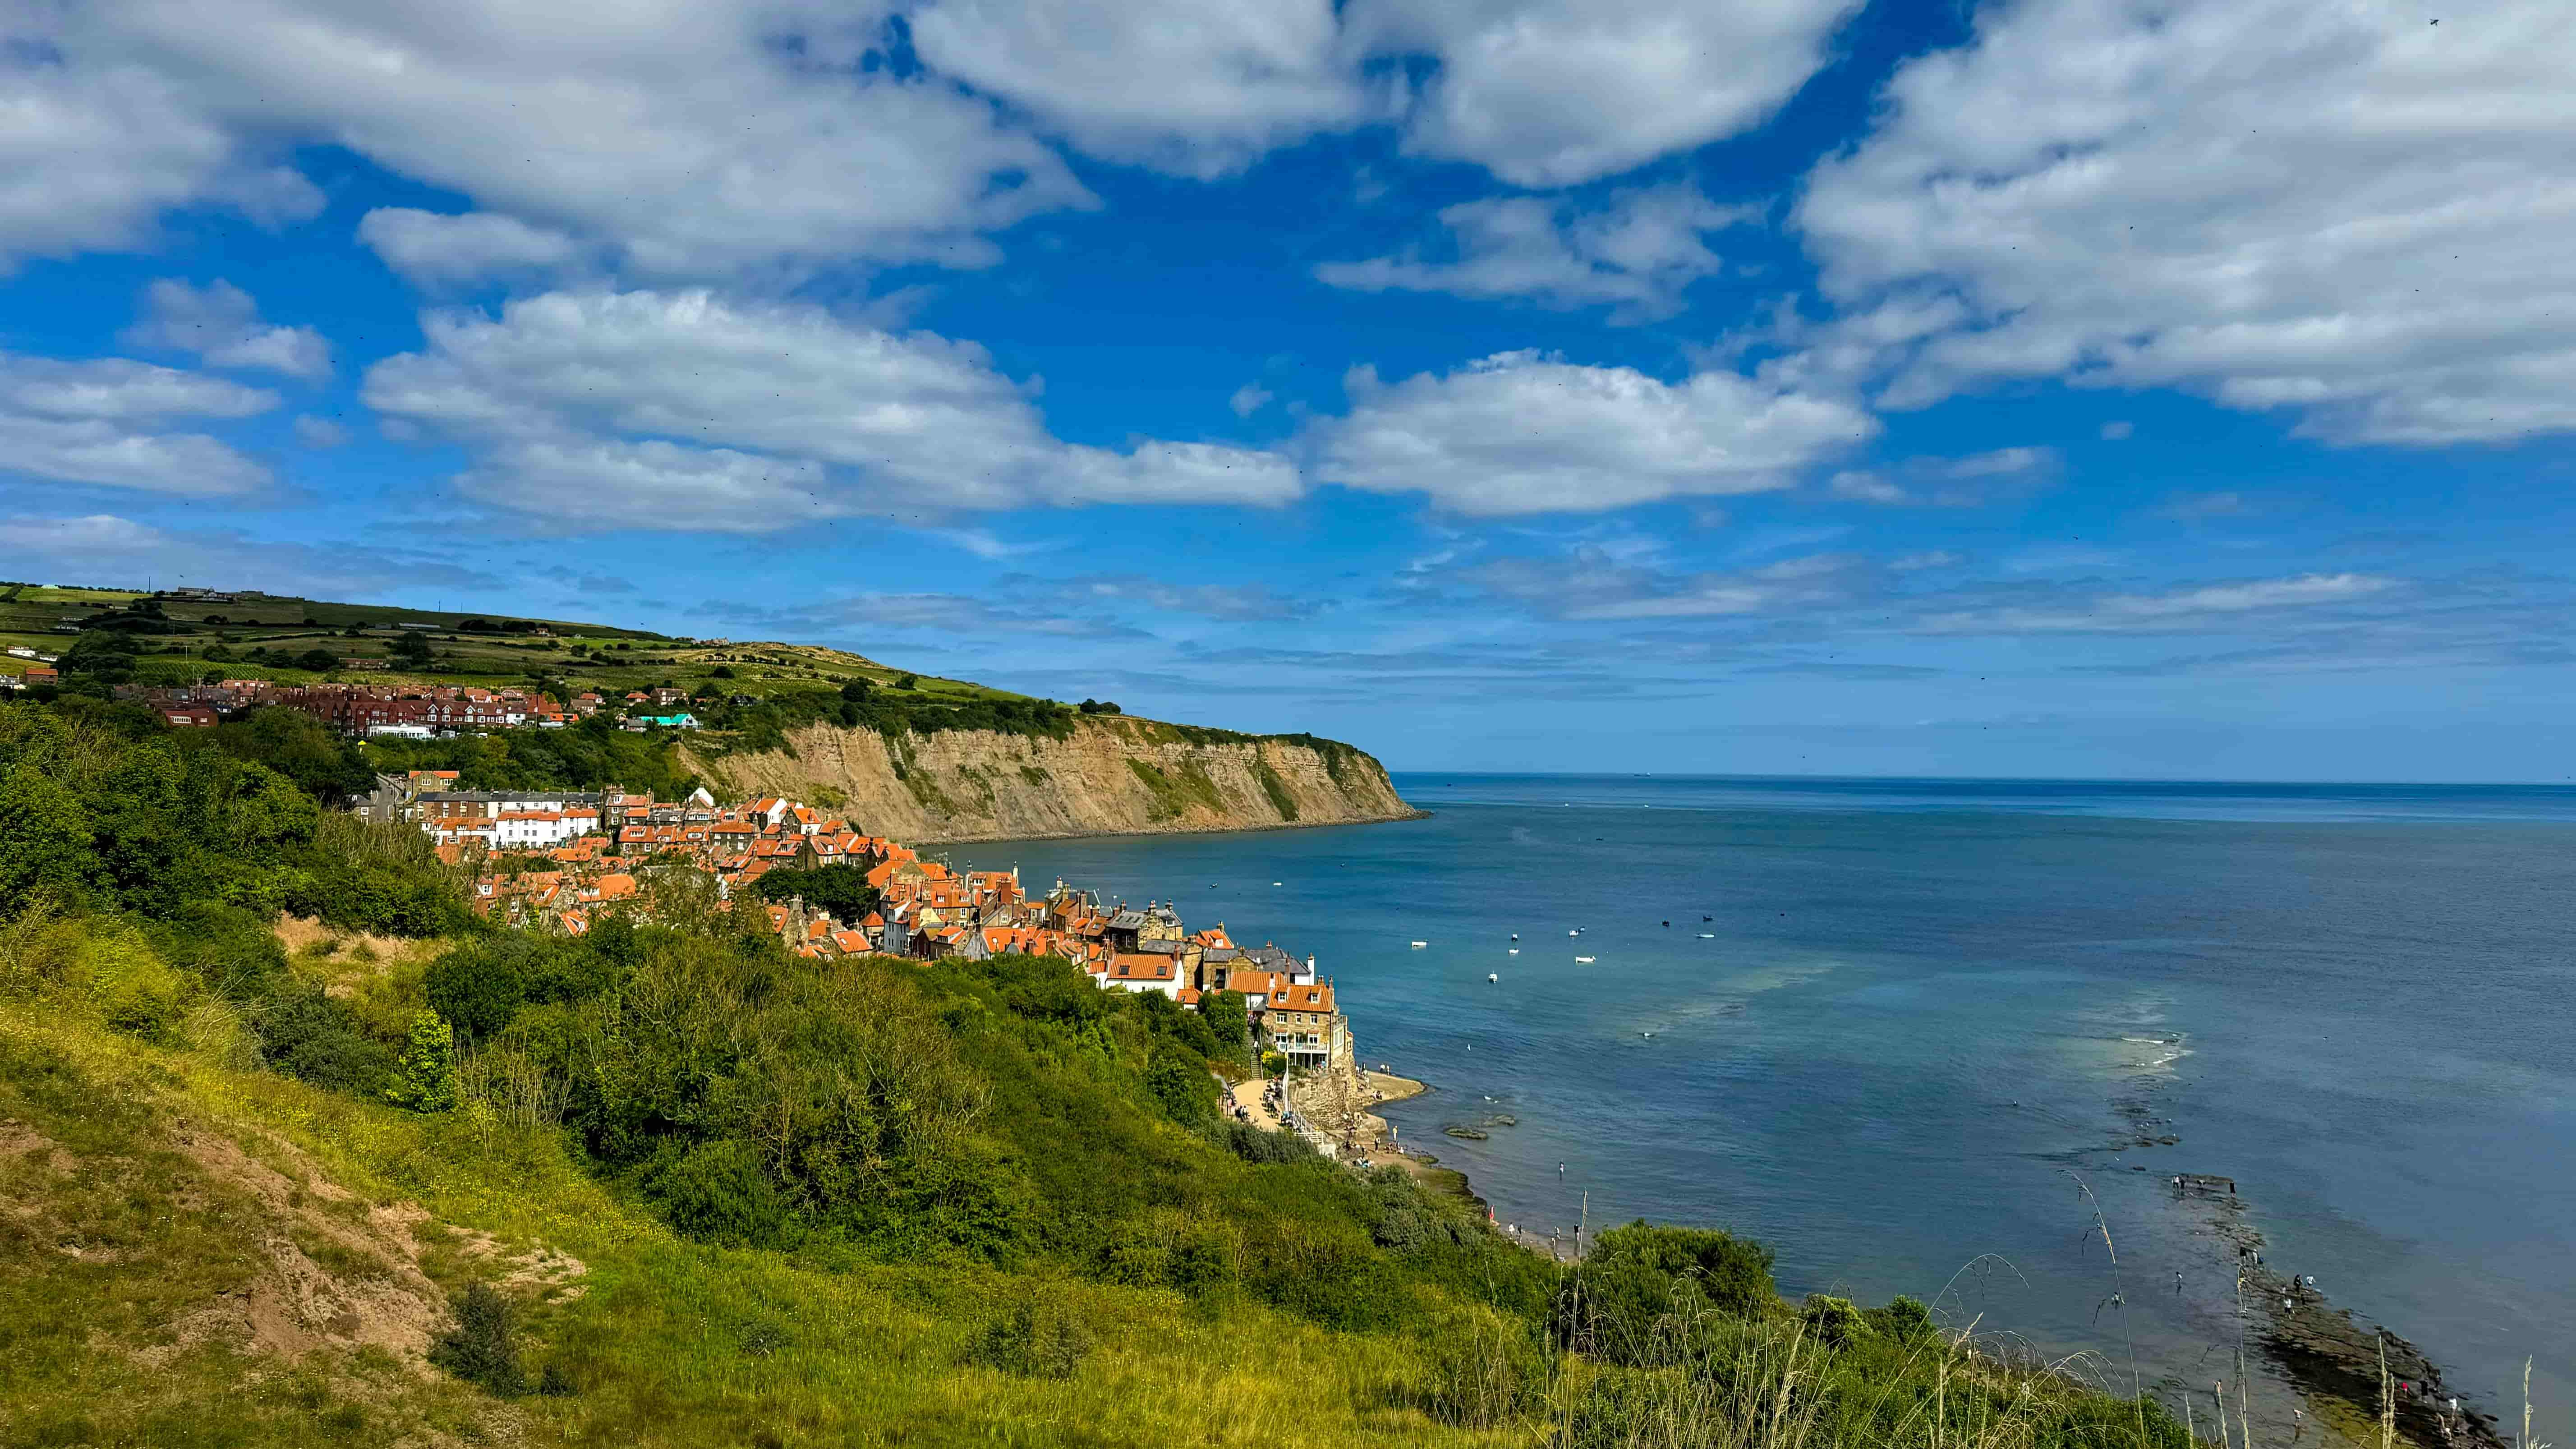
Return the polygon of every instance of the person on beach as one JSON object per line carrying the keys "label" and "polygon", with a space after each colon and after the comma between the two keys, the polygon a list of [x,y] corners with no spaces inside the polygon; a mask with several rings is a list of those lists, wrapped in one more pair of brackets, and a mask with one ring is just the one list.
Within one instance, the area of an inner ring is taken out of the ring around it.
{"label": "person on beach", "polygon": [[2174,1272],[2174,1287],[2178,1296],[2182,1294],[2184,1286],[2184,1275],[2179,1269]]}

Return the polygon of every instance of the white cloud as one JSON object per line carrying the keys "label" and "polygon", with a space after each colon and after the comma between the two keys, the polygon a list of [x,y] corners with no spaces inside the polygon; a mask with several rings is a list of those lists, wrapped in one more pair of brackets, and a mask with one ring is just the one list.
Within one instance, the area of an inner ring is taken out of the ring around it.
{"label": "white cloud", "polygon": [[308,448],[326,449],[339,447],[348,441],[348,431],[335,421],[306,413],[295,418],[291,427],[298,441]]}
{"label": "white cloud", "polygon": [[229,418],[249,417],[276,406],[276,394],[218,377],[124,359],[72,361],[0,353],[0,410],[64,418],[137,422],[190,416]]}
{"label": "white cloud", "polygon": [[1048,538],[1030,542],[1013,542],[1002,538],[985,529],[962,527],[930,527],[911,530],[926,536],[938,539],[982,559],[997,561],[1052,551],[1065,546],[1070,540],[1060,537]]}
{"label": "white cloud", "polygon": [[1275,395],[1257,383],[1248,383],[1234,391],[1229,400],[1229,407],[1239,417],[1247,418],[1274,400]]}
{"label": "white cloud", "polygon": [[[930,67],[1010,100],[1092,153],[1204,178],[1238,168],[1264,151],[1315,134],[1400,116],[1409,152],[1476,163],[1518,186],[1553,187],[1596,179],[1758,125],[1826,61],[1829,37],[1859,6],[1855,0],[1766,0],[1723,7],[1663,0],[1357,0],[1341,9],[1320,0],[924,0],[910,19],[917,50]],[[1420,56],[1434,63],[1419,91],[1404,86],[1386,64]]]}
{"label": "white cloud", "polygon": [[1837,499],[1886,505],[1902,505],[1916,501],[1909,492],[1877,472],[1865,470],[1846,470],[1835,473],[1828,481],[1828,492]]}
{"label": "white cloud", "polygon": [[1240,167],[1264,151],[1317,131],[1342,129],[1378,111],[1342,45],[1328,0],[928,0],[909,18],[915,49],[931,67],[1023,106],[1090,153],[1208,179]]}
{"label": "white cloud", "polygon": [[309,380],[328,376],[332,367],[329,343],[312,327],[262,326],[254,299],[246,292],[221,278],[199,289],[177,279],[163,278],[146,288],[142,317],[123,336],[128,345],[192,352],[214,367],[271,371]]}
{"label": "white cloud", "polygon": [[1877,432],[1872,416],[1837,400],[1775,390],[1729,372],[1701,372],[1673,385],[1629,368],[1578,366],[1532,351],[1497,354],[1440,376],[1428,373],[1382,385],[1371,369],[1358,369],[1348,379],[1355,402],[1348,416],[1322,425],[1315,439],[1324,478],[1380,492],[1423,491],[1438,505],[1476,515],[1601,510],[1667,498],[1742,493],[1785,487],[1789,473]]}
{"label": "white cloud", "polygon": [[1428,52],[1440,66],[1414,101],[1404,139],[1411,153],[1481,164],[1506,181],[1531,188],[1569,185],[1628,170],[1657,156],[1739,133],[1762,122],[1826,62],[1829,38],[1859,7],[1855,0],[1760,0],[1724,5],[1663,0],[1353,0],[1348,23],[1355,38],[1371,53]]}
{"label": "white cloud", "polygon": [[1715,205],[1695,187],[1678,185],[1621,193],[1597,210],[1584,211],[1565,198],[1509,197],[1454,204],[1438,214],[1454,242],[1455,260],[1426,260],[1418,249],[1399,256],[1318,265],[1316,276],[1331,285],[1365,291],[1398,290],[1438,291],[1469,298],[1518,297],[1559,309],[1615,303],[1613,322],[1645,321],[1679,312],[1688,285],[1719,270],[1722,261],[1703,241],[1703,233],[1755,220],[1758,209]]}
{"label": "white cloud", "polygon": [[1908,62],[1889,85],[1887,119],[1861,146],[1820,164],[1796,213],[1831,297],[1855,320],[1824,330],[1804,368],[1886,377],[1885,403],[1910,407],[2002,380],[2061,377],[2091,386],[2186,387],[2234,408],[2293,410],[2305,432],[2335,441],[2424,444],[2507,439],[2576,428],[2576,269],[2566,266],[2566,238],[2576,226],[2576,149],[2567,145],[2576,39],[2552,0],[2508,0],[2436,27],[2411,10],[2281,0],[2067,0],[1981,9],[1972,45]]}
{"label": "white cloud", "polygon": [[0,472],[70,483],[142,490],[186,497],[215,497],[252,493],[270,482],[269,470],[225,443],[203,433],[167,431],[163,425],[182,418],[241,418],[275,407],[276,395],[219,378],[122,359],[70,361],[0,354]]}
{"label": "white cloud", "polygon": [[61,61],[13,65],[53,88],[17,111],[19,138],[0,147],[39,156],[49,136],[72,135],[88,159],[46,164],[27,213],[65,186],[90,186],[74,245],[131,233],[160,208],[203,196],[265,147],[292,141],[341,144],[404,176],[465,194],[483,209],[615,248],[629,266],[651,272],[716,274],[848,257],[984,265],[997,255],[979,232],[1090,198],[1049,147],[997,123],[990,105],[931,77],[900,78],[864,58],[884,43],[885,13],[790,0],[755,7],[638,0],[612,19],[562,0],[472,0],[426,8],[343,0],[136,0],[66,8],[42,40]]}
{"label": "white cloud", "polygon": [[564,232],[531,226],[512,217],[484,212],[448,215],[407,208],[375,208],[362,217],[357,236],[399,274],[419,286],[434,288],[470,282],[493,273],[546,271],[567,266],[579,259],[583,248]]}
{"label": "white cloud", "polygon": [[0,273],[29,256],[67,256],[91,249],[139,249],[155,240],[157,218],[167,209],[198,204],[226,205],[268,224],[309,217],[320,208],[321,195],[292,171],[262,167],[241,157],[229,132],[192,103],[179,86],[143,65],[128,63],[67,64],[60,60],[58,18],[73,11],[29,5],[0,10]]}
{"label": "white cloud", "polygon": [[768,532],[809,520],[912,508],[947,510],[1121,502],[1283,503],[1302,489],[1293,466],[1274,453],[1218,445],[1142,440],[1121,451],[1055,440],[1023,388],[995,370],[981,347],[925,333],[888,333],[806,306],[729,302],[704,291],[552,294],[511,302],[500,315],[451,311],[425,315],[426,349],[382,361],[365,377],[364,401],[390,418],[477,445],[482,455],[459,484],[484,502],[555,517],[567,527],[643,527]]}
{"label": "white cloud", "polygon": [[427,554],[350,545],[263,541],[230,531],[169,531],[109,513],[80,516],[0,515],[0,550],[39,565],[52,575],[140,586],[149,575],[165,586],[184,583],[340,598],[375,597],[404,586],[497,587],[501,580]]}
{"label": "white cloud", "polygon": [[1467,577],[1479,590],[1553,618],[1596,621],[1739,617],[1813,611],[1844,606],[1877,590],[1880,572],[1867,560],[1851,554],[1818,554],[1737,571],[1672,572],[1619,561],[1598,548],[1583,545],[1562,558],[1500,558],[1467,571]]}
{"label": "white cloud", "polygon": [[2354,603],[2403,591],[2402,581],[2378,575],[2337,573],[2188,586],[2159,593],[2104,593],[2072,600],[2029,604],[2006,604],[1929,612],[1913,624],[1917,632],[1936,634],[2103,633],[2162,633],[2205,632],[2234,626],[2260,616]]}
{"label": "white cloud", "polygon": [[1822,492],[1831,499],[1889,506],[1965,508],[1985,506],[2042,488],[2053,482],[2061,459],[2053,448],[2016,445],[1958,457],[1918,457],[1903,461],[1888,470],[1845,470],[1831,475]]}
{"label": "white cloud", "polygon": [[2135,428],[2133,422],[2118,420],[2104,423],[2100,429],[2100,437],[2106,441],[2120,441],[2128,439],[2134,435]]}

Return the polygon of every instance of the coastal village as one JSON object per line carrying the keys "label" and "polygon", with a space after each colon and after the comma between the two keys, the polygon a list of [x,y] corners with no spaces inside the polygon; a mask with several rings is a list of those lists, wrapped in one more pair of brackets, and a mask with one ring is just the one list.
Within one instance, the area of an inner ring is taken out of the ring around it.
{"label": "coastal village", "polygon": [[[1258,1076],[1230,1086],[1230,1109],[1239,1119],[1298,1132],[1330,1156],[1391,1151],[1395,1131],[1366,1108],[1420,1089],[1416,1083],[1361,1069],[1334,982],[1318,975],[1318,963],[1271,943],[1240,945],[1222,923],[1191,931],[1170,902],[1123,903],[1059,880],[1035,890],[1014,871],[963,871],[805,804],[773,796],[725,805],[701,788],[676,801],[628,791],[462,791],[455,771],[422,770],[382,776],[359,810],[382,822],[413,824],[431,837],[442,860],[474,869],[474,906],[495,921],[515,928],[583,934],[611,911],[648,919],[665,901],[710,882],[723,903],[765,899],[768,922],[796,955],[819,961],[871,956],[924,962],[1012,955],[1053,956],[1072,962],[1102,990],[1160,994],[1193,1011],[1210,992],[1238,993],[1259,1041],[1282,1060],[1285,1089]],[[777,872],[810,872],[834,865],[861,871],[875,904],[855,919],[838,917],[797,892],[759,884]]]}

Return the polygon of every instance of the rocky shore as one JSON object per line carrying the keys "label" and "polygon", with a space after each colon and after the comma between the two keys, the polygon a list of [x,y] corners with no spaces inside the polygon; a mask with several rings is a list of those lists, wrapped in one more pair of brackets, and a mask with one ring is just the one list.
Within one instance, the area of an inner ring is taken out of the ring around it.
{"label": "rocky shore", "polygon": [[[2445,1382],[2444,1371],[2413,1343],[2332,1303],[2295,1273],[2285,1273],[2263,1260],[2264,1237],[2246,1221],[2244,1200],[2231,1194],[2215,1202],[2215,1233],[2236,1250],[2240,1293],[2250,1344],[2274,1364],[2318,1412],[2321,1423],[2368,1427],[2364,1433],[2347,1435],[2375,1443],[2383,1410],[2392,1407],[2395,1437],[2420,1449],[2511,1449],[2513,1441],[2502,1432],[2497,1417]],[[2191,1191],[2183,1179],[2177,1179],[2177,1191]]]}

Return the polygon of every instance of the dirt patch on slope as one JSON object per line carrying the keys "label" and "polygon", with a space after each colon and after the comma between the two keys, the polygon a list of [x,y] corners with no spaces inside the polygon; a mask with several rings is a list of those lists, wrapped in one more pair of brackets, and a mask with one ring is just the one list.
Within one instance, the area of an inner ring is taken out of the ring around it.
{"label": "dirt patch on slope", "polygon": [[427,1349],[447,1318],[446,1294],[419,1269],[417,1244],[408,1229],[420,1212],[370,1206],[323,1177],[290,1146],[272,1141],[263,1143],[297,1172],[293,1177],[246,1152],[237,1142],[208,1130],[181,1128],[172,1133],[172,1145],[212,1180],[250,1193],[264,1207],[267,1227],[259,1245],[265,1261],[251,1284],[185,1316],[173,1325],[176,1343],[142,1351],[147,1362],[213,1339],[247,1351],[296,1359],[315,1349],[372,1347],[425,1371]]}

